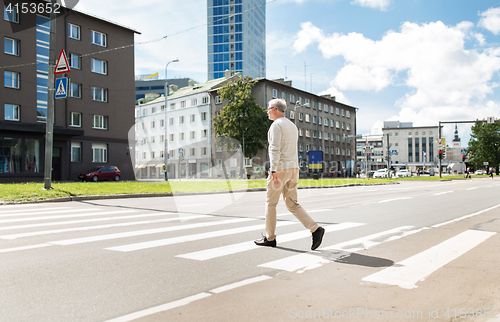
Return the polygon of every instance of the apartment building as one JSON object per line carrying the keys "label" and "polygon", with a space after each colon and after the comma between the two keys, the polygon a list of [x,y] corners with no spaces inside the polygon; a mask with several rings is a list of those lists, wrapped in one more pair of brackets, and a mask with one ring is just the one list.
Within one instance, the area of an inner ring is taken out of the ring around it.
{"label": "apartment building", "polygon": [[[65,181],[78,180],[78,174],[94,166],[107,165],[117,166],[122,172],[122,179],[134,179],[127,138],[128,131],[134,124],[134,36],[138,31],[80,12],[62,7],[57,17],[56,44],[55,49],[58,54],[64,48],[72,72],[63,76],[69,77],[68,98],[56,100],[55,109],[52,180]],[[0,68],[4,76],[4,84],[0,88],[0,182],[14,182],[43,181],[46,118],[47,112],[49,37],[49,15],[44,13],[23,13],[16,10],[8,11],[4,3],[3,17],[0,21],[0,33],[3,39],[3,50],[0,61]],[[21,1],[13,0],[12,4],[21,8]]]}
{"label": "apartment building", "polygon": [[[328,95],[319,96],[293,87],[291,81],[285,81],[284,79],[270,80],[258,77],[252,91],[256,103],[265,109],[269,100],[276,98],[281,98],[287,101],[287,109],[285,116],[296,123],[299,134],[298,147],[300,170],[301,177],[310,177],[309,166],[308,151],[323,151],[323,175],[353,176],[356,166],[356,150],[355,139],[350,137],[356,135],[356,116],[357,108],[336,101],[335,97]],[[245,161],[245,168],[265,166],[268,159],[267,151],[263,150],[251,160]],[[228,102],[222,102],[217,92],[217,87],[210,92],[212,109],[212,119]],[[223,152],[213,149],[214,160],[225,160]],[[234,170],[236,176],[243,176],[236,166]],[[212,128],[212,139],[215,140],[215,133]]]}
{"label": "apartment building", "polygon": [[168,153],[168,179],[207,178],[215,177],[212,172],[213,163],[211,159],[211,137],[212,125],[210,98],[209,91],[241,76],[235,75],[198,84],[191,82],[189,86],[181,88],[169,94],[166,108],[164,95],[146,103],[137,105],[135,109],[136,122],[135,127],[135,176],[141,180],[164,180],[165,174],[163,168],[165,161],[165,139],[167,139]]}

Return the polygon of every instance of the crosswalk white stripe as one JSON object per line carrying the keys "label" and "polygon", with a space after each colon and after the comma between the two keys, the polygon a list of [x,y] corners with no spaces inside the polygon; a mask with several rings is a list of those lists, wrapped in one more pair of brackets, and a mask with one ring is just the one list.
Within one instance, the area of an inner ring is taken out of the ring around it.
{"label": "crosswalk white stripe", "polygon": [[312,268],[339,258],[346,255],[344,253],[334,254],[328,253],[326,258],[325,254],[321,254],[320,251],[339,250],[346,252],[351,252],[359,250],[364,248],[357,245],[372,242],[371,246],[381,243],[383,241],[374,241],[378,238],[396,233],[412,227],[413,226],[403,226],[397,228],[348,241],[331,246],[325,247],[315,252],[309,252],[291,256],[259,265],[257,266],[293,272],[299,269],[308,267]]}
{"label": "crosswalk white stripe", "polygon": [[[256,245],[253,241],[247,241],[245,242],[223,246],[195,252],[178,255],[176,257],[184,258],[202,261],[250,250],[260,247]],[[281,235],[276,239],[279,244],[286,242],[308,237],[311,238],[311,233],[306,230]],[[329,225],[324,227],[326,232],[336,231],[364,225],[361,223],[349,223],[344,223]]]}
{"label": "crosswalk white stripe", "polygon": [[36,214],[45,213],[52,213],[50,212],[56,210],[60,210],[69,211],[63,209],[73,209],[70,207],[54,207],[52,208],[43,208],[43,212],[34,210],[35,209],[24,209],[12,210],[0,211],[0,217],[21,216],[29,215],[33,215],[34,211]]}
{"label": "crosswalk white stripe", "polygon": [[[55,226],[63,225],[84,223],[104,221],[113,220],[128,219],[149,217],[162,216],[176,214],[178,213],[152,213],[148,214],[132,215],[125,216],[105,217],[101,218],[97,218],[78,220],[61,221],[57,222],[51,222],[32,224],[23,225],[9,226],[0,227],[0,231],[9,230],[21,229],[38,227]],[[181,217],[184,218],[189,218],[187,217]]]}
{"label": "crosswalk white stripe", "polygon": [[[47,211],[35,212],[19,214],[5,215],[1,215],[0,217],[26,216],[29,215],[33,216],[34,215],[51,214],[72,213],[70,212],[74,213],[76,211],[73,209],[67,209],[69,210],[65,210]],[[12,218],[10,219],[4,219],[0,220],[0,223],[16,222],[17,218]],[[27,219],[24,217],[19,219],[19,221],[23,221],[36,220],[37,217],[31,217]],[[80,209],[79,212],[87,212],[94,211],[97,209]]]}
{"label": "crosswalk white stripe", "polygon": [[29,245],[27,246],[18,247],[5,249],[0,249],[0,253],[5,253],[19,251],[24,250],[35,249],[45,247],[52,246],[52,245],[44,243],[44,244]]}
{"label": "crosswalk white stripe", "polygon": [[184,230],[186,229],[199,228],[226,224],[237,223],[256,220],[255,218],[237,218],[227,220],[198,223],[185,225],[166,227],[151,229],[127,232],[95,236],[71,239],[49,242],[50,244],[61,245],[71,245],[99,241],[129,237],[146,235],[166,232]]}
{"label": "crosswalk white stripe", "polygon": [[359,238],[322,248],[322,250],[341,250],[345,251],[354,252],[367,248],[372,247],[381,243],[385,241],[374,241],[383,236],[392,235],[413,228],[413,226],[402,226],[396,228],[381,232]]}
{"label": "crosswalk white stripe", "polygon": [[17,208],[34,207],[40,207],[40,204],[33,203],[35,204],[29,204],[11,205],[1,205],[0,207],[0,211],[1,211],[6,208]]}
{"label": "crosswalk white stripe", "polygon": [[201,218],[212,217],[208,215],[196,215],[198,216],[184,217],[178,217],[172,218],[141,221],[120,223],[103,225],[98,225],[82,227],[78,227],[62,229],[30,232],[6,235],[0,235],[0,239],[9,239],[11,240],[19,238],[36,236],[52,234],[75,231],[83,231],[108,228],[132,226],[136,225],[157,223],[168,222],[179,220],[188,220]]}
{"label": "crosswalk white stripe", "polygon": [[[249,226],[204,233],[176,237],[158,240],[132,244],[114,247],[106,248],[106,249],[115,251],[126,252],[169,245],[185,242],[211,238],[246,232],[261,229],[265,226],[262,224],[258,224],[260,225]],[[291,221],[289,222],[282,222],[280,226],[286,226],[295,224],[299,224],[300,222]]]}
{"label": "crosswalk white stripe", "polygon": [[433,194],[434,195],[436,196],[450,193],[453,193],[453,191],[444,191],[446,192],[441,192]]}
{"label": "crosswalk white stripe", "polygon": [[464,254],[495,234],[495,232],[468,230],[443,242],[416,255],[411,257],[383,270],[368,276],[362,279],[364,281],[398,286],[402,288],[410,289],[416,287],[416,283],[424,279],[438,269]]}
{"label": "crosswalk white stripe", "polygon": [[[0,223],[24,222],[28,221],[53,219],[70,218],[81,217],[92,216],[105,215],[122,213],[126,213],[137,212],[137,210],[121,210],[117,211],[106,211],[90,213],[81,213],[69,215],[46,216],[36,217],[20,218],[4,220],[0,220]],[[91,211],[94,209],[90,209],[88,210],[84,210],[87,211]]]}

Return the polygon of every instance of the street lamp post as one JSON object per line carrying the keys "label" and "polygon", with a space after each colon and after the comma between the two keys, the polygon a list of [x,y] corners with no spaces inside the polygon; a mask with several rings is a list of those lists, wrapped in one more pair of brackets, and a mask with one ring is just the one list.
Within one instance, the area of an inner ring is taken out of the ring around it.
{"label": "street lamp post", "polygon": [[165,69],[165,108],[164,106],[165,112],[165,119],[164,123],[165,129],[164,146],[164,151],[165,173],[165,181],[168,181],[168,160],[169,156],[168,149],[168,129],[167,124],[168,120],[167,116],[168,104],[167,106],[169,88],[168,87],[167,69],[169,64],[173,62],[180,62],[178,61],[180,60],[176,59],[167,63]]}

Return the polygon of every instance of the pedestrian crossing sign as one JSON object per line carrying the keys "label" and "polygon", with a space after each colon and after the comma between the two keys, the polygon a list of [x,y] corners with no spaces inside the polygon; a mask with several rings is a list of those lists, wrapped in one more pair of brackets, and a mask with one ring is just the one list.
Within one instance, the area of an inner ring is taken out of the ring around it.
{"label": "pedestrian crossing sign", "polygon": [[55,94],[55,98],[58,99],[67,98],[68,90],[68,78],[66,77],[62,78],[57,78],[55,84],[55,90],[56,90]]}
{"label": "pedestrian crossing sign", "polygon": [[70,69],[64,49],[62,49],[59,56],[58,60],[55,67],[54,74],[59,74],[66,73],[70,72]]}

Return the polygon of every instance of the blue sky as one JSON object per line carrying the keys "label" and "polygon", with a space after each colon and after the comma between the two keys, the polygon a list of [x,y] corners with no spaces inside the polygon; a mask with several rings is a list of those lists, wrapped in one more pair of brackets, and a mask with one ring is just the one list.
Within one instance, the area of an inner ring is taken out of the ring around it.
{"label": "blue sky", "polygon": [[[500,1],[442,0],[268,0],[266,11],[267,47],[267,79],[286,78],[293,81],[293,86],[318,94],[328,93],[336,96],[338,101],[357,107],[357,131],[362,134],[379,134],[384,120],[411,122],[416,126],[437,125],[439,121],[484,119],[489,116],[500,117],[499,73],[500,69]],[[106,0],[106,9],[96,0],[81,0],[76,8],[138,30],[141,34],[136,37],[136,42],[142,43],[168,35],[166,39],[137,45],[135,51],[136,74],[164,73],[165,63],[176,58],[181,61],[168,65],[168,77],[189,77],[203,83],[207,78],[206,31],[206,0],[175,1],[171,0]],[[470,131],[470,125],[458,124],[462,145],[466,147]],[[444,133],[450,142],[455,125],[445,125]]]}

